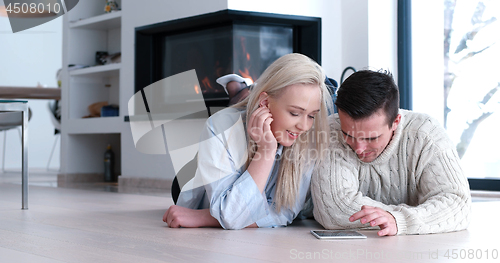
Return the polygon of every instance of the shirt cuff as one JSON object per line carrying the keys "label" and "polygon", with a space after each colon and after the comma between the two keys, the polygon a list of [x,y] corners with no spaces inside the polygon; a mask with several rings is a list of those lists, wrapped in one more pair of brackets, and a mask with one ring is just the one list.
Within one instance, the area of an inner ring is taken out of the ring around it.
{"label": "shirt cuff", "polygon": [[397,234],[395,235],[405,235],[407,232],[407,227],[406,218],[402,212],[394,211],[386,211],[388,212],[395,218],[397,229]]}
{"label": "shirt cuff", "polygon": [[273,218],[269,213],[266,217],[259,219],[261,220],[256,221],[256,223],[259,228],[270,227],[274,228],[277,227],[281,227],[275,223],[273,219]]}
{"label": "shirt cuff", "polygon": [[237,183],[234,184],[233,191],[235,187],[238,193],[239,193],[246,204],[246,208],[250,215],[250,224],[268,216],[269,214],[269,209],[265,195],[259,191],[259,189],[250,174],[246,170],[239,179],[238,177]]}

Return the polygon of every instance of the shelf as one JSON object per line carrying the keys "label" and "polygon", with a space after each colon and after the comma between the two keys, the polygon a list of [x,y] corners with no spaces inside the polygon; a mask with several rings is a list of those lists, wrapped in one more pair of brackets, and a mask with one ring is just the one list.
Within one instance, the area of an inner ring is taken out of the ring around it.
{"label": "shelf", "polygon": [[[125,131],[130,130],[130,123],[125,123],[122,116],[87,118],[81,118],[90,114],[88,107],[96,102],[108,102],[108,104],[120,106],[123,115],[126,106],[120,104],[120,86],[121,63],[115,63],[103,65],[96,65],[96,52],[107,52],[111,55],[122,51],[122,16],[126,15],[120,11],[108,13],[104,13],[105,0],[83,0],[67,15],[63,16],[63,41],[65,45],[63,52],[63,60],[65,64],[62,81],[63,90],[62,123],[61,132],[64,138],[61,142],[61,155],[65,156],[65,161],[61,163],[61,171],[65,174],[95,174],[102,173],[103,163],[103,156],[107,145],[111,144],[115,154],[115,172],[121,173],[121,134]],[[79,66],[90,65],[84,68],[67,67],[72,64]]]}
{"label": "shelf", "polygon": [[123,117],[116,116],[114,117],[100,117],[92,118],[70,119],[68,121],[68,125],[65,125],[68,134],[106,134],[121,133],[122,127],[124,125],[129,125],[129,123],[123,123]]}
{"label": "shelf", "polygon": [[106,30],[115,28],[119,28],[121,25],[121,20],[122,12],[118,11],[101,15],[72,22],[70,22],[70,28],[79,29],[91,29]]}
{"label": "shelf", "polygon": [[121,67],[121,63],[113,63],[113,64],[98,66],[89,67],[70,71],[70,76],[81,76],[102,77],[118,75]]}

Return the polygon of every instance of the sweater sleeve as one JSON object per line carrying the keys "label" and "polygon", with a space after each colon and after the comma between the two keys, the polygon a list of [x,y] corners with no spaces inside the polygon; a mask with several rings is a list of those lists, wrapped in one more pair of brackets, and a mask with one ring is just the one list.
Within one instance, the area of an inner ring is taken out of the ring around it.
{"label": "sweater sleeve", "polygon": [[323,165],[318,166],[313,175],[311,186],[314,207],[313,211],[314,217],[325,229],[347,229],[369,227],[369,224],[362,224],[358,221],[350,222],[349,217],[361,210],[362,205],[367,205],[381,208],[385,210],[391,210],[391,206],[385,204],[365,196],[360,192],[358,173],[354,163],[350,161],[353,157],[350,150],[340,144],[331,148]]}
{"label": "sweater sleeve", "polygon": [[458,155],[455,150],[449,148],[444,150],[431,147],[427,154],[421,154],[416,170],[417,185],[416,194],[418,203],[414,206],[404,204],[398,205],[389,211],[395,218],[398,226],[398,234],[423,234],[449,232],[466,229],[470,222],[471,200],[468,182],[461,168]]}

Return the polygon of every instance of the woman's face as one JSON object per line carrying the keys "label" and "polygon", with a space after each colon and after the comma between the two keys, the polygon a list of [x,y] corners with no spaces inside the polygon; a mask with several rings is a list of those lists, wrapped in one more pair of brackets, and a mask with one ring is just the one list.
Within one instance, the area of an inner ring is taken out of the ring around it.
{"label": "woman's face", "polygon": [[267,105],[272,115],[273,120],[270,125],[277,142],[284,146],[291,146],[301,134],[311,129],[316,115],[320,110],[321,101],[320,90],[319,86],[315,84],[295,84],[284,88],[283,92],[275,98],[268,97]]}

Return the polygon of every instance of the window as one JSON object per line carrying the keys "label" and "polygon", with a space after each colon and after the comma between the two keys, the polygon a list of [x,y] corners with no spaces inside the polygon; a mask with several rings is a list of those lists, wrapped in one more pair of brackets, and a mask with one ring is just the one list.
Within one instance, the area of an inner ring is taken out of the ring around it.
{"label": "window", "polygon": [[500,179],[500,140],[497,140],[500,121],[500,92],[497,92],[500,87],[500,67],[498,61],[500,57],[500,20],[500,1],[482,0],[477,1],[463,0],[444,0],[444,7],[444,97],[444,124],[450,136],[455,143],[466,173],[471,178],[495,178]]}
{"label": "window", "polygon": [[[500,33],[500,0],[444,0],[442,1],[412,1],[412,14],[413,102],[415,111],[423,111],[437,118],[447,130],[460,155],[465,173],[469,178],[471,189],[490,190],[500,191],[500,142],[497,138],[500,126],[500,73]],[[442,75],[437,77],[436,72]]]}

